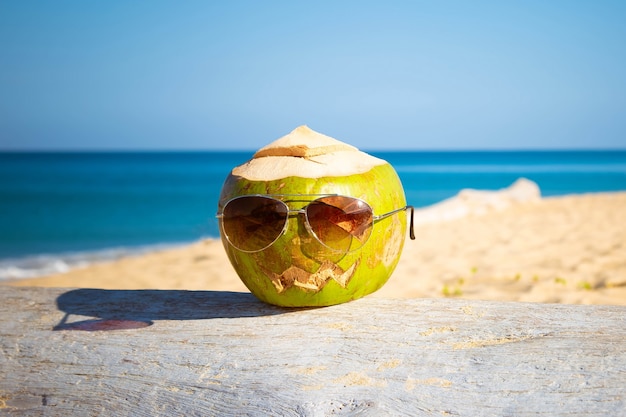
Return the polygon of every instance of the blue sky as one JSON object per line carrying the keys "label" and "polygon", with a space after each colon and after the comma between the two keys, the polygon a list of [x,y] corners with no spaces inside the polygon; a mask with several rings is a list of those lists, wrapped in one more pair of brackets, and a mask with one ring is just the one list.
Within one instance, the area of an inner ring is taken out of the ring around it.
{"label": "blue sky", "polygon": [[363,149],[509,149],[626,148],[626,1],[618,1],[360,1],[183,1],[0,1],[0,149],[256,149],[303,124]]}

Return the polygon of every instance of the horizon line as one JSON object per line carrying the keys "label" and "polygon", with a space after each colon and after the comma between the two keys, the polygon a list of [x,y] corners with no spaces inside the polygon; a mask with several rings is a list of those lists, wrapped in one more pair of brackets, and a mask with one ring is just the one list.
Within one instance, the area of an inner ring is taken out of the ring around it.
{"label": "horizon line", "polygon": [[[0,149],[0,153],[107,153],[192,153],[196,152],[231,153],[254,153],[258,150],[246,149],[198,148],[116,148],[43,148],[39,149]],[[461,148],[457,149],[449,148],[401,148],[379,149],[359,149],[360,151],[368,153],[396,153],[405,152],[442,153],[446,152],[450,153],[465,152],[463,153],[480,152],[592,152],[626,152],[626,147],[621,148],[615,147],[603,147],[593,148],[582,147],[578,148]]]}

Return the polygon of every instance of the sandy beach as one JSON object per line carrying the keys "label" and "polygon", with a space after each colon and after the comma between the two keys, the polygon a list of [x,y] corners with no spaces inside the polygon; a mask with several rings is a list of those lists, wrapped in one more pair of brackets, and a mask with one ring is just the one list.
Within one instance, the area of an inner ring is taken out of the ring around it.
{"label": "sandy beach", "polygon": [[[626,193],[604,193],[545,198],[528,198],[503,204],[492,195],[479,196],[483,204],[477,209],[432,219],[432,211],[421,213],[423,220],[416,225],[416,241],[407,240],[398,267],[386,285],[372,296],[391,298],[444,297],[529,302],[626,305]],[[205,240],[188,246],[92,265],[61,274],[4,283],[8,285],[29,286],[80,287],[115,289],[175,289],[247,291],[230,265],[220,240]]]}

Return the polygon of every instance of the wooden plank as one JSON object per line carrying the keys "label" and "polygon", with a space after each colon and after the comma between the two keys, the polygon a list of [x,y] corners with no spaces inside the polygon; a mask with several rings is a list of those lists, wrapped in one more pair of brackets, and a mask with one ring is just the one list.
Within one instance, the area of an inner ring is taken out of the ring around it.
{"label": "wooden plank", "polygon": [[108,415],[112,416],[195,415],[283,415],[287,416],[368,415],[478,415],[517,416],[556,415],[623,416],[626,409],[626,307],[506,303],[442,299],[388,300],[368,297],[348,304],[316,309],[282,309],[262,304],[247,293],[196,291],[69,289],[2,287],[0,293],[0,371],[0,413],[10,415]]}

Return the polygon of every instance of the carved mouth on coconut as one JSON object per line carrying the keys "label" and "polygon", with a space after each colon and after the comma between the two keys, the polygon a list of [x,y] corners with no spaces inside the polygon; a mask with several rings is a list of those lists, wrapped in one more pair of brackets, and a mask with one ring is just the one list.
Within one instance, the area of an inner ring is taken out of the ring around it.
{"label": "carved mouth on coconut", "polygon": [[267,270],[263,270],[275,287],[279,294],[292,287],[296,287],[313,292],[319,292],[329,281],[333,280],[339,284],[342,288],[346,288],[359,264],[358,260],[345,271],[340,267],[329,261],[323,262],[315,273],[310,273],[300,268],[293,265],[280,274],[275,273]]}

